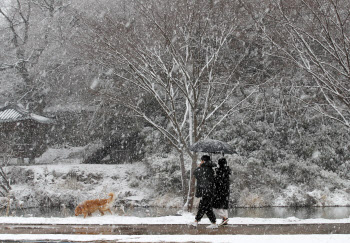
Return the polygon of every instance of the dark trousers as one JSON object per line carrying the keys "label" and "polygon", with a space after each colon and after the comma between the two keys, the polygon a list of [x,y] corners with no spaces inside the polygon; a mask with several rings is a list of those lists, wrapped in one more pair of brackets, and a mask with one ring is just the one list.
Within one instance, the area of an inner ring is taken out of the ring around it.
{"label": "dark trousers", "polygon": [[205,213],[211,222],[212,223],[216,223],[216,217],[213,211],[212,203],[213,199],[213,197],[211,196],[203,196],[200,201],[197,214],[195,218],[198,222],[201,220]]}

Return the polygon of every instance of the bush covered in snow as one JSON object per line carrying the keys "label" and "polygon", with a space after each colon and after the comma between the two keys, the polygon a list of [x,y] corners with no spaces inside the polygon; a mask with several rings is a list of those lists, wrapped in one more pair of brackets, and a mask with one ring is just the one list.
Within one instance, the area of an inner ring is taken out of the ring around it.
{"label": "bush covered in snow", "polygon": [[73,208],[79,203],[85,200],[99,198],[106,198],[109,192],[113,192],[117,195],[116,204],[120,202],[124,205],[132,204],[142,206],[149,205],[149,201],[153,199],[153,188],[149,187],[150,183],[147,181],[149,177],[146,172],[146,166],[142,163],[135,163],[132,165],[128,164],[122,165],[80,165],[74,164],[21,166],[9,166],[5,168],[6,172],[10,180],[12,189],[9,196],[13,199],[12,208],[51,207],[60,207],[63,203],[66,207]]}
{"label": "bush covered in snow", "polygon": [[246,207],[279,206],[345,206],[350,205],[350,197],[347,192],[350,185],[348,180],[340,177],[338,174],[326,170],[310,161],[306,161],[301,159],[291,158],[282,162],[278,162],[268,165],[264,164],[261,160],[254,158],[247,158],[235,155],[229,157],[229,164],[233,171],[231,189],[231,202],[233,206]]}
{"label": "bush covered in snow", "polygon": [[[292,206],[341,206],[350,205],[349,191],[350,167],[350,134],[341,127],[318,118],[298,123],[288,123],[278,120],[272,124],[269,119],[260,121],[252,118],[249,122],[243,122],[238,115],[234,120],[223,122],[221,130],[213,134],[214,138],[227,141],[235,148],[236,154],[226,156],[232,169],[231,188],[231,205],[237,207]],[[56,206],[62,203],[72,207],[84,199],[90,198],[97,194],[104,196],[111,190],[118,191],[121,200],[127,201],[136,199],[137,204],[141,205],[147,201],[147,205],[165,205],[169,198],[174,198],[172,206],[181,204],[181,172],[179,162],[179,153],[172,151],[171,147],[161,135],[149,127],[145,127],[141,132],[143,147],[145,158],[140,163],[120,165],[126,167],[118,172],[121,167],[110,165],[91,165],[94,170],[88,170],[80,164],[89,146],[77,148],[67,146],[51,148],[36,161],[47,164],[39,170],[34,167],[11,166],[6,168],[6,172],[13,188],[13,192],[16,197],[30,206]],[[191,160],[185,157],[185,164],[188,179]],[[62,168],[54,164],[58,163],[63,163]],[[113,168],[111,172],[102,168]],[[96,188],[101,189],[98,193]]]}
{"label": "bush covered in snow", "polygon": [[151,182],[152,184],[151,186],[161,195],[168,193],[175,193],[175,195],[181,195],[182,184],[181,181],[181,173],[179,161],[179,157],[178,157],[172,153],[166,156],[162,157],[157,155],[151,156],[144,160],[145,163],[148,170],[148,176],[152,178]]}

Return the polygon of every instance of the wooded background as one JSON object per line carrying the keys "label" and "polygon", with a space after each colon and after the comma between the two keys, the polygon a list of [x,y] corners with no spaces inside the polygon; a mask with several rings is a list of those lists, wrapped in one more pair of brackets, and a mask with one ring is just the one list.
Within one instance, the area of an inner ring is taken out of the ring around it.
{"label": "wooded background", "polygon": [[268,195],[278,188],[293,184],[314,188],[329,188],[333,190],[345,187],[344,180],[349,179],[350,159],[349,129],[350,125],[350,2],[346,0],[297,0],[291,1],[269,0],[50,0],[10,0],[0,3],[0,102],[20,103],[36,112],[56,117],[58,124],[51,130],[48,143],[52,146],[81,146],[100,141],[106,145],[120,139],[119,144],[136,141],[127,157],[131,160],[140,160],[154,155],[175,152],[180,156],[176,163],[181,172],[180,188],[186,198],[190,167],[194,168],[198,158],[188,148],[194,142],[208,137],[227,141],[236,148],[234,184],[239,189],[237,193],[242,193],[246,190]]}

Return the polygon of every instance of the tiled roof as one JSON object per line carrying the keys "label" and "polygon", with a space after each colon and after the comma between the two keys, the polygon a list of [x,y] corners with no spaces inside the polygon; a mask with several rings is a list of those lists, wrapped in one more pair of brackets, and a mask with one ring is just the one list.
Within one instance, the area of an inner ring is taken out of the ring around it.
{"label": "tiled roof", "polygon": [[17,105],[7,105],[7,106],[0,108],[0,123],[9,122],[14,122],[24,120],[33,120],[40,123],[54,123],[54,120],[50,118],[45,117],[32,113],[31,113],[27,110]]}
{"label": "tiled roof", "polygon": [[7,120],[16,120],[22,118],[23,118],[23,114],[20,113],[14,109],[5,109],[7,110],[0,111],[0,120],[6,121]]}

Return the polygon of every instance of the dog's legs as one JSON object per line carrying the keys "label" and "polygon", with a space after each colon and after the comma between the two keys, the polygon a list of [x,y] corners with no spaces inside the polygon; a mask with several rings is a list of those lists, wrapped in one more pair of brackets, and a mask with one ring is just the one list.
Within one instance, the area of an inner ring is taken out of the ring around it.
{"label": "dog's legs", "polygon": [[100,207],[99,210],[102,216],[104,215],[104,213],[102,209]]}
{"label": "dog's legs", "polygon": [[109,207],[107,210],[108,211],[112,214],[112,213]]}

